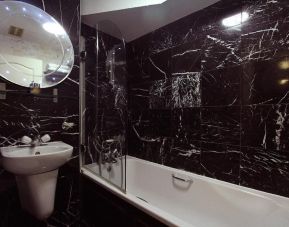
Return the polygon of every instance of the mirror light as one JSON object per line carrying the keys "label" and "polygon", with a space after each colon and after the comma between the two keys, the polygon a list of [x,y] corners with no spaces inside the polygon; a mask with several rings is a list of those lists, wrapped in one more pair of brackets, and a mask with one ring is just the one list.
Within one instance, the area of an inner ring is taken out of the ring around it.
{"label": "mirror light", "polygon": [[[0,77],[15,84],[25,87],[29,87],[34,89],[33,91],[38,92],[39,88],[45,88],[52,87],[60,83],[66,79],[73,68],[74,62],[74,50],[70,39],[65,29],[63,29],[60,23],[50,15],[41,9],[27,3],[20,1],[7,1],[0,1],[1,21],[1,25],[0,34],[2,35],[0,41]],[[19,38],[29,46],[29,48],[23,48],[22,42],[19,44]],[[53,63],[50,69],[55,70],[47,70],[48,63]],[[27,36],[21,36],[24,30]],[[11,35],[16,37],[11,37]]]}
{"label": "mirror light", "polygon": [[239,25],[244,22],[248,20],[249,18],[249,14],[247,12],[243,12],[238,14],[237,14],[229,17],[222,20],[222,24],[226,27],[231,27]]}
{"label": "mirror light", "polygon": [[65,31],[59,24],[51,22],[47,22],[42,25],[45,31],[46,31],[53,34],[58,35],[62,35],[66,33]]}
{"label": "mirror light", "polygon": [[279,68],[283,70],[285,70],[289,69],[289,62],[286,58],[286,60],[280,61],[279,64]]}

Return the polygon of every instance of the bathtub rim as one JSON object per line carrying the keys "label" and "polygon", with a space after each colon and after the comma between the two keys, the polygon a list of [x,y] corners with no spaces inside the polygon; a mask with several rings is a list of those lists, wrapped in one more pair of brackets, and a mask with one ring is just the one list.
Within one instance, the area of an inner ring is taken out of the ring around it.
{"label": "bathtub rim", "polygon": [[[287,205],[287,209],[289,209],[289,198],[284,196],[279,195],[251,188],[244,186],[239,185],[210,177],[194,173],[184,170],[171,167],[145,160],[135,157],[127,155],[126,158],[128,163],[128,160],[133,159],[138,161],[155,167],[164,169],[169,170],[173,173],[181,173],[179,174],[190,176],[194,178],[192,179],[196,179],[208,182],[233,189],[241,191],[245,193],[252,194],[267,200],[277,200],[279,204],[284,204],[284,200],[285,200]],[[128,189],[128,187],[125,188]]]}
{"label": "bathtub rim", "polygon": [[[143,201],[135,195],[129,192],[129,186],[126,185],[128,182],[125,177],[126,182],[125,186],[126,191],[109,182],[109,181],[103,178],[96,173],[83,166],[81,169],[81,174],[87,177],[96,183],[127,202],[132,205],[136,207],[155,218],[161,222],[170,226],[195,227],[195,226],[183,221],[177,217],[151,204],[147,203]],[[270,200],[271,202],[275,203],[285,209],[289,210],[289,198],[282,196],[254,189],[220,180],[186,171],[174,168],[160,164],[152,162],[128,155],[126,155],[126,164],[128,164],[129,160],[133,160],[139,162],[158,168],[164,169],[172,173],[179,173],[185,175],[190,176],[196,179],[229,188],[235,190],[241,191],[245,193],[251,194],[266,200]],[[126,177],[127,175],[128,167],[126,169]]]}

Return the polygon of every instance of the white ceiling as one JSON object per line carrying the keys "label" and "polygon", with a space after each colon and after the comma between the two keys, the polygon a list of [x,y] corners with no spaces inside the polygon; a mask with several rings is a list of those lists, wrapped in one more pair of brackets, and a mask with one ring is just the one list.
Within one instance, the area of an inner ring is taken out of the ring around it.
{"label": "white ceiling", "polygon": [[[100,21],[105,20],[109,20],[116,24],[116,25],[120,30],[124,39],[128,42],[138,38],[157,29],[175,21],[190,14],[206,7],[219,1],[220,0],[168,0],[162,4],[131,8],[132,4],[128,5],[129,3],[136,2],[136,0],[97,0],[92,2],[92,0],[82,0],[82,22],[93,27]],[[104,5],[104,2],[116,3],[117,2],[122,4],[111,5],[112,7],[108,7],[109,4]],[[153,0],[144,0],[140,2],[150,1],[151,4]],[[115,9],[121,9],[123,10],[113,10]],[[95,7],[98,7],[97,11]],[[83,15],[89,13],[89,15]],[[111,35],[115,35],[112,32]],[[130,8],[128,9],[123,9],[124,8]],[[89,3],[89,5],[85,5]],[[110,12],[103,12],[108,11]]]}
{"label": "white ceiling", "polygon": [[86,15],[99,13],[113,11],[131,8],[146,6],[158,4],[160,4],[166,1],[167,0],[82,0],[81,3],[81,15]]}

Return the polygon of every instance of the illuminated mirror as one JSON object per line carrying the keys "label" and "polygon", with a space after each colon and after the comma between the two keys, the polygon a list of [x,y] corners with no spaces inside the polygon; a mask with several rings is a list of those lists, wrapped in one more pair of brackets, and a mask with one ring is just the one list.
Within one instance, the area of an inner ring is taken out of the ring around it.
{"label": "illuminated mirror", "polygon": [[45,88],[53,86],[63,81],[71,72],[74,62],[74,52],[72,44],[69,37],[63,27],[51,16],[42,10],[29,4],[17,1],[0,1],[0,76],[13,83],[26,87],[36,87]]}

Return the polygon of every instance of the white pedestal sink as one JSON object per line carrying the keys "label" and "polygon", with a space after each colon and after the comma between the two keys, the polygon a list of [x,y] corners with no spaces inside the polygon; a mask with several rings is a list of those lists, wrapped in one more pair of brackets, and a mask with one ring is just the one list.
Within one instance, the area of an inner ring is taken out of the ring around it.
{"label": "white pedestal sink", "polygon": [[14,174],[15,174],[22,207],[36,218],[43,220],[49,217],[53,211],[56,185],[57,181],[58,168],[68,161],[72,155],[73,147],[62,142],[51,142],[44,145],[34,147],[26,146],[18,146],[4,147],[0,148],[2,156],[2,162],[4,169]]}

